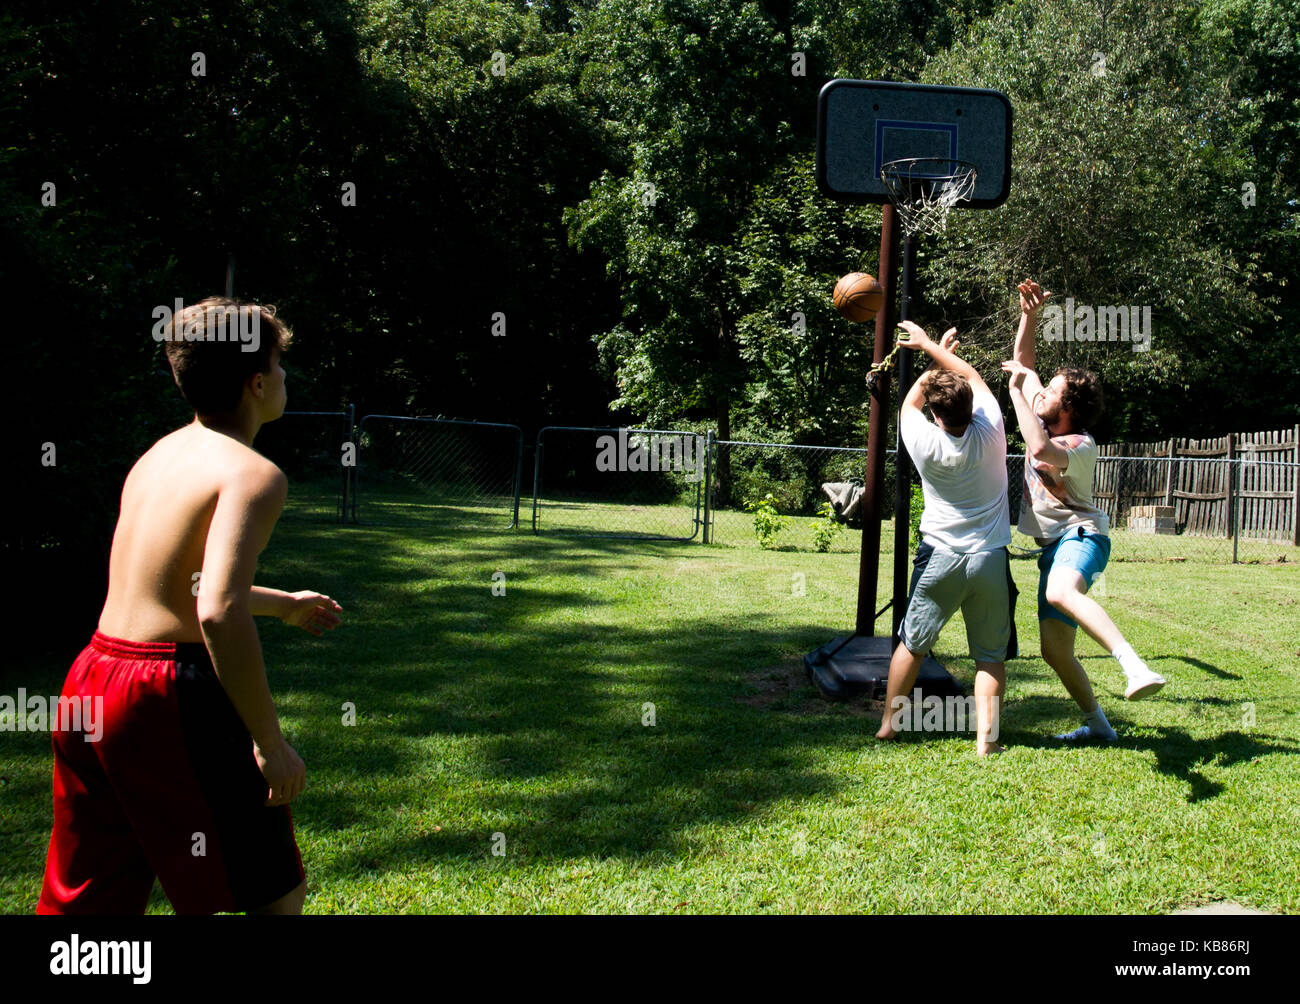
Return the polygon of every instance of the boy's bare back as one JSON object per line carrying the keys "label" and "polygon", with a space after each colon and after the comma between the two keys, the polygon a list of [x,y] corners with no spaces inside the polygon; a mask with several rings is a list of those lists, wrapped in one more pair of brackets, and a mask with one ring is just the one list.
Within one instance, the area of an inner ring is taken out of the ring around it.
{"label": "boy's bare back", "polygon": [[[134,464],[124,483],[119,517],[112,542],[108,593],[98,626],[107,635],[139,641],[202,642],[197,597],[207,554],[209,578],[231,569],[211,567],[215,563],[226,565],[236,540],[255,528],[247,525],[250,520],[263,524],[273,506],[272,526],[278,516],[288,482],[278,468],[247,445],[195,422],[162,438]],[[270,527],[257,536],[259,553],[269,536]],[[213,526],[219,507],[223,517]],[[256,562],[256,554],[241,557]]]}

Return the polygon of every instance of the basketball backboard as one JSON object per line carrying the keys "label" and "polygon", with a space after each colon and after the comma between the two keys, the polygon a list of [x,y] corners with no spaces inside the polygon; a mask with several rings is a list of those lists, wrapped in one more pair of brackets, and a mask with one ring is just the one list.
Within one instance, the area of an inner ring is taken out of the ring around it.
{"label": "basketball backboard", "polygon": [[1012,109],[1008,98],[998,90],[879,81],[833,79],[821,89],[818,105],[817,185],[823,193],[842,202],[889,203],[890,192],[881,178],[882,165],[907,158],[940,158],[971,163],[977,172],[971,198],[958,204],[965,208],[996,208],[1008,199],[1010,185]]}

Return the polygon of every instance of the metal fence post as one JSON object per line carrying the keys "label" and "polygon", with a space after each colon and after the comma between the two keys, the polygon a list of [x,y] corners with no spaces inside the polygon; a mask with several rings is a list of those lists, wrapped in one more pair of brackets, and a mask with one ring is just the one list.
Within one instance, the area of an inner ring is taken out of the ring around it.
{"label": "metal fence post", "polygon": [[518,527],[522,472],[523,444],[523,436],[522,429],[520,429],[516,441],[516,461],[514,483],[513,519],[510,529],[517,529]]}
{"label": "metal fence post", "polygon": [[533,534],[538,534],[538,504],[541,468],[543,460],[543,436],[545,428],[538,431],[535,449],[534,464],[534,477],[532,513],[532,530]]}
{"label": "metal fence post", "polygon": [[359,449],[355,416],[355,405],[350,403],[347,407],[348,420],[347,439],[353,446],[352,458],[353,462],[351,469],[345,472],[347,483],[347,488],[345,494],[345,511],[343,515],[345,522],[349,515],[349,503],[351,521],[354,525],[357,521],[356,506],[356,472],[359,461],[358,457]]}
{"label": "metal fence post", "polygon": [[359,477],[362,455],[362,442],[365,432],[365,421],[370,416],[363,416],[357,426],[356,438],[357,448],[357,464],[353,474],[353,522],[359,525],[358,510],[359,486]]}
{"label": "metal fence post", "polygon": [[712,482],[711,477],[716,439],[714,429],[708,429],[706,435],[706,446],[704,488],[702,543],[710,544],[710,524],[712,512],[711,486]]}

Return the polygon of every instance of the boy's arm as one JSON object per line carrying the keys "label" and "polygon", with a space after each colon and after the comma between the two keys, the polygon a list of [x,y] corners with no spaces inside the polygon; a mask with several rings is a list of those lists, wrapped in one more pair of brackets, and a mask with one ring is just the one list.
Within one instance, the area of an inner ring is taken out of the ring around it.
{"label": "boy's arm", "polygon": [[923,396],[922,379],[918,378],[913,382],[900,406],[900,422],[902,413],[914,411],[920,414],[924,421],[924,414],[922,410]]}
{"label": "boy's arm", "polygon": [[1009,390],[1011,401],[1015,410],[1020,430],[1025,442],[1027,456],[1034,461],[1047,463],[1063,471],[1068,463],[1068,456],[1065,450],[1052,441],[1043,425],[1034,413],[1025,389],[1032,372],[1014,360],[1002,363],[1002,368],[1011,374]]}
{"label": "boy's arm", "polygon": [[253,586],[250,589],[249,605],[251,613],[255,616],[267,616],[282,618],[292,604],[292,595],[284,591],[267,587]]}
{"label": "boy's arm", "polygon": [[949,330],[944,336],[941,344],[934,342],[920,326],[910,321],[901,321],[898,326],[906,332],[908,337],[901,342],[907,347],[924,352],[941,368],[951,370],[966,378],[974,391],[982,390],[987,393],[991,393],[979,373],[969,364],[955,355],[954,349],[960,344],[955,337],[956,328]]}
{"label": "boy's arm", "polygon": [[305,784],[305,765],[282,736],[267,680],[252,609],[252,584],[257,558],[268,542],[287,495],[287,480],[280,471],[273,468],[239,472],[239,478],[222,488],[208,531],[197,606],[201,630],[221,684],[253,739],[255,756],[269,786],[268,804],[286,804],[294,799]]}
{"label": "boy's arm", "polygon": [[1036,332],[1038,311],[1042,305],[1051,295],[1050,291],[1044,292],[1038,284],[1030,279],[1019,285],[1021,316],[1012,359],[1030,371],[1025,380],[1026,395],[1031,402],[1043,388],[1041,381],[1036,372]]}
{"label": "boy's arm", "polygon": [[273,616],[293,626],[299,626],[318,636],[339,625],[341,606],[329,596],[312,591],[302,591],[291,593],[267,587],[253,586],[250,590],[249,604],[251,613],[255,616]]}

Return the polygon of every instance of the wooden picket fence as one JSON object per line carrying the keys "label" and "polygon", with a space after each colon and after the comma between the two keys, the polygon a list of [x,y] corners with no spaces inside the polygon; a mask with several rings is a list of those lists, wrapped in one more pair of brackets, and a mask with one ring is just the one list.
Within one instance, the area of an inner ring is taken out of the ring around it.
{"label": "wooden picket fence", "polygon": [[1112,443],[1101,447],[1094,483],[1094,497],[1116,528],[1126,526],[1133,506],[1173,506],[1177,533],[1195,536],[1257,538],[1300,545],[1300,424],[1291,430],[1235,434],[1209,439],[1175,439],[1154,443]]}

